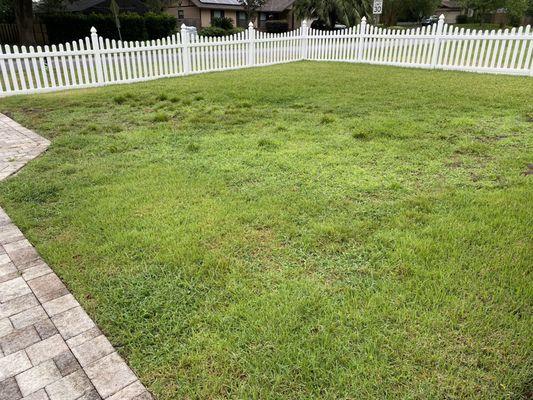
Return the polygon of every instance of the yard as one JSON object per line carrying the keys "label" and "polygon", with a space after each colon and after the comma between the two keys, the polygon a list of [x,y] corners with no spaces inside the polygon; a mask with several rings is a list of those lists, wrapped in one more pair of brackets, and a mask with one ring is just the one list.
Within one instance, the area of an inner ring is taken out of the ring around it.
{"label": "yard", "polygon": [[47,153],[0,185],[0,202],[158,399],[256,398],[261,399],[366,399],[378,398],[517,399],[532,396],[533,372],[532,196],[533,128],[533,79],[334,63],[303,63],[159,80],[146,83],[1,99],[0,110],[53,141]]}

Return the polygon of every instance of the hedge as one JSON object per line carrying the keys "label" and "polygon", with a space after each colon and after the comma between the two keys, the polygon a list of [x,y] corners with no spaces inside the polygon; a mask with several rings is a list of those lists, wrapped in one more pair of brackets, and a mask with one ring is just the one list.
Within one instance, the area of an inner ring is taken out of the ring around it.
{"label": "hedge", "polygon": [[[46,25],[48,37],[50,43],[64,43],[83,38],[90,35],[90,29],[93,25],[101,37],[112,39],[119,39],[119,37],[113,16],[109,14],[91,14],[87,15],[79,14],[70,14],[62,13],[58,14],[40,15],[39,20]],[[149,13],[142,15],[132,13],[119,14],[122,39],[126,41],[136,41],[158,39],[168,36],[176,32],[177,20],[172,15]]]}
{"label": "hedge", "polygon": [[198,34],[201,36],[212,37],[220,37],[232,35],[244,31],[244,29],[242,28],[235,28],[228,30],[221,28],[213,26],[209,26],[201,29]]}
{"label": "hedge", "polygon": [[267,20],[265,24],[266,27],[266,31],[270,33],[280,33],[287,32],[288,30],[288,22],[285,20]]}

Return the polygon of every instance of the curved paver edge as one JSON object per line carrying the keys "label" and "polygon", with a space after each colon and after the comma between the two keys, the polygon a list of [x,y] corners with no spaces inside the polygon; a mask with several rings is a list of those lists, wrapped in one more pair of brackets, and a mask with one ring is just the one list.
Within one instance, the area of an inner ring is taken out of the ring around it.
{"label": "curved paver edge", "polygon": [[[57,276],[41,257],[35,249],[0,206],[0,397],[12,400],[98,400],[148,400],[153,398],[136,376]],[[14,174],[28,162],[45,151],[50,144],[48,140],[22,126],[5,115],[0,114],[0,181]]]}

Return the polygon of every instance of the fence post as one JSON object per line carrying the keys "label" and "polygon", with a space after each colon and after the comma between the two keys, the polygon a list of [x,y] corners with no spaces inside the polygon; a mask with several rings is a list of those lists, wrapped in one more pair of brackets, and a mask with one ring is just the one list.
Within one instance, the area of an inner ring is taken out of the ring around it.
{"label": "fence post", "polygon": [[255,30],[252,22],[250,20],[248,27],[248,57],[247,62],[248,66],[252,66],[255,65]]}
{"label": "fence post", "polygon": [[435,35],[433,53],[432,59],[431,66],[432,69],[436,68],[439,58],[440,58],[441,42],[443,34],[443,29],[445,18],[445,17],[442,13],[439,18]]}
{"label": "fence post", "polygon": [[191,71],[190,47],[189,44],[190,40],[189,33],[185,24],[181,24],[181,42],[183,50],[183,64],[184,74],[189,74]]}
{"label": "fence post", "polygon": [[96,28],[93,26],[90,30],[91,34],[92,50],[93,50],[94,62],[96,69],[96,77],[98,83],[103,84],[104,80],[102,62],[97,32]]}
{"label": "fence post", "polygon": [[364,36],[366,33],[367,21],[366,17],[363,16],[363,17],[359,26],[359,39],[357,45],[357,60],[355,61],[362,61],[363,52],[364,46]]}
{"label": "fence post", "polygon": [[307,23],[308,22],[304,19],[302,22],[301,29],[301,54],[300,56],[302,60],[307,60],[308,58],[308,33],[309,29]]}

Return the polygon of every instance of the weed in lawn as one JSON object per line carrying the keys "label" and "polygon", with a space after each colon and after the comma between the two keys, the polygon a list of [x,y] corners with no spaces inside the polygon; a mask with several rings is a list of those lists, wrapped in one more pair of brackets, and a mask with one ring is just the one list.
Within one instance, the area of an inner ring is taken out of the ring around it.
{"label": "weed in lawn", "polygon": [[112,124],[107,127],[107,132],[113,133],[117,133],[123,131],[123,129],[120,125],[116,124]]}
{"label": "weed in lawn", "polygon": [[113,96],[113,101],[117,104],[124,104],[127,100],[127,98],[123,95]]}
{"label": "weed in lawn", "polygon": [[321,117],[320,122],[322,124],[330,124],[334,122],[335,122],[335,118],[331,115],[325,115]]}
{"label": "weed in lawn", "polygon": [[355,139],[366,139],[368,138],[368,134],[367,131],[361,130],[353,132],[352,133],[352,137]]}
{"label": "weed in lawn", "polygon": [[277,148],[278,146],[277,144],[270,140],[265,138],[263,138],[258,141],[258,145],[261,149],[262,148],[270,150]]}
{"label": "weed in lawn", "polygon": [[152,121],[155,122],[165,122],[169,120],[170,118],[168,114],[161,112],[156,112],[152,117]]}
{"label": "weed in lawn", "polygon": [[131,93],[125,92],[127,93],[120,94],[113,97],[113,100],[115,103],[120,105],[126,103],[128,100],[133,98],[133,96]]}
{"label": "weed in lawn", "polygon": [[200,148],[200,146],[196,144],[192,143],[189,143],[186,147],[186,149],[188,152],[195,153],[199,152]]}

